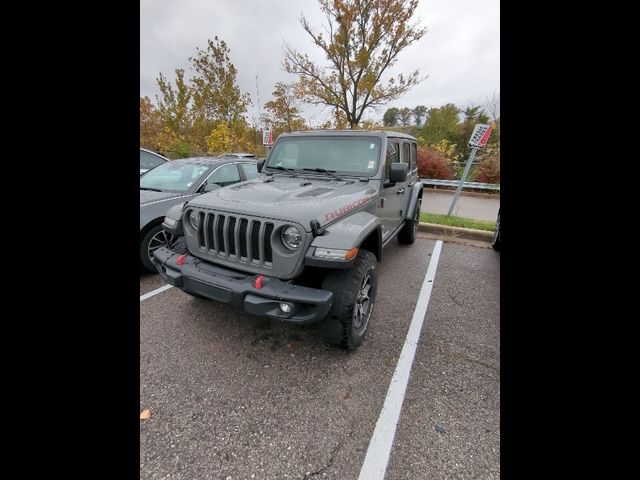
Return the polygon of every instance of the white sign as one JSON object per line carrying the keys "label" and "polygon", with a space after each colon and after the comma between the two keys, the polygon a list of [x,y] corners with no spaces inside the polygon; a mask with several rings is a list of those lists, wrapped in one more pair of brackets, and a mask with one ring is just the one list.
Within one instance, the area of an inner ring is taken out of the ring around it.
{"label": "white sign", "polygon": [[272,130],[263,130],[263,144],[264,146],[268,146],[273,144]]}
{"label": "white sign", "polygon": [[477,148],[484,148],[491,134],[492,126],[487,124],[477,124],[474,129],[470,140],[468,144],[470,147]]}

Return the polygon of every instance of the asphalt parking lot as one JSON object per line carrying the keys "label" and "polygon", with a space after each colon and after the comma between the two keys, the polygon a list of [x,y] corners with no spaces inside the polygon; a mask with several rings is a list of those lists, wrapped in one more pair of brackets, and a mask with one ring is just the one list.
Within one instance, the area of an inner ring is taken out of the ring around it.
{"label": "asphalt parking lot", "polygon": [[[412,246],[399,245],[395,239],[385,250],[385,258],[379,265],[378,299],[365,341],[357,351],[348,352],[325,345],[314,328],[290,326],[240,313],[225,305],[190,297],[174,287],[140,301],[140,407],[151,411],[150,419],[140,421],[140,479],[358,479],[405,340],[436,241],[420,236]],[[500,478],[500,315],[499,306],[500,254],[488,248],[443,242],[425,318],[420,334],[384,479]],[[158,275],[140,274],[140,295],[152,292],[165,284]]]}

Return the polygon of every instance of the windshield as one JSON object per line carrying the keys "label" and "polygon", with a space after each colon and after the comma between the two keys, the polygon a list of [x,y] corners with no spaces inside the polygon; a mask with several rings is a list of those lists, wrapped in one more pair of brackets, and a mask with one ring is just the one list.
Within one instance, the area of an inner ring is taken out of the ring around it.
{"label": "windshield", "polygon": [[166,191],[185,192],[206,173],[210,169],[209,165],[201,163],[187,163],[179,161],[169,161],[149,171],[140,177],[140,188]]}
{"label": "windshield", "polygon": [[327,169],[338,174],[362,176],[373,176],[377,171],[380,153],[380,139],[372,137],[291,137],[279,139],[269,157],[266,167],[288,169],[296,171],[306,169]]}
{"label": "windshield", "polygon": [[158,156],[148,152],[140,150],[140,169],[151,169],[160,164],[166,161]]}

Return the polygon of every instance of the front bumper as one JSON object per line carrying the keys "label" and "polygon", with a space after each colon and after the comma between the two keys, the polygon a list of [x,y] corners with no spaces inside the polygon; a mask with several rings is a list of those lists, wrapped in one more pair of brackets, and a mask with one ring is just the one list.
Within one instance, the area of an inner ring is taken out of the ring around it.
{"label": "front bumper", "polygon": [[[316,323],[326,317],[332,305],[333,292],[291,284],[272,277],[263,277],[262,288],[258,289],[254,285],[257,275],[244,273],[216,266],[186,253],[183,265],[176,264],[180,255],[163,246],[154,252],[154,261],[160,274],[167,283],[188,293],[200,296],[224,303],[228,303],[253,315],[263,316],[301,325]],[[288,313],[281,312],[279,306],[283,301],[293,305],[292,311]]]}

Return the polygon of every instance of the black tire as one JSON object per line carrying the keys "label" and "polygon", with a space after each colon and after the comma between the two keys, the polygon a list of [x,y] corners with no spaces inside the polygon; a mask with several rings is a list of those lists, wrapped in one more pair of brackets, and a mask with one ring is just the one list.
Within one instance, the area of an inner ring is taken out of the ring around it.
{"label": "black tire", "polygon": [[499,210],[496,223],[496,227],[492,241],[492,246],[494,250],[499,251],[500,251],[500,212]]}
{"label": "black tire", "polygon": [[[366,330],[374,308],[377,290],[377,258],[372,252],[365,250],[360,250],[354,264],[351,268],[343,270],[336,270],[326,274],[321,287],[334,293],[332,309],[320,325],[321,335],[326,342],[332,345],[352,350],[362,343]],[[365,287],[368,297],[364,298]]]}
{"label": "black tire", "polygon": [[404,226],[398,234],[398,239],[399,243],[404,244],[413,244],[416,238],[420,219],[421,198],[418,198],[413,218],[412,220],[406,220]]}
{"label": "black tire", "polygon": [[151,272],[157,272],[157,268],[150,258],[150,251],[163,245],[167,245],[171,248],[175,242],[171,235],[163,231],[161,225],[156,225],[147,232],[142,239],[140,245],[140,261],[142,266],[147,270]]}

